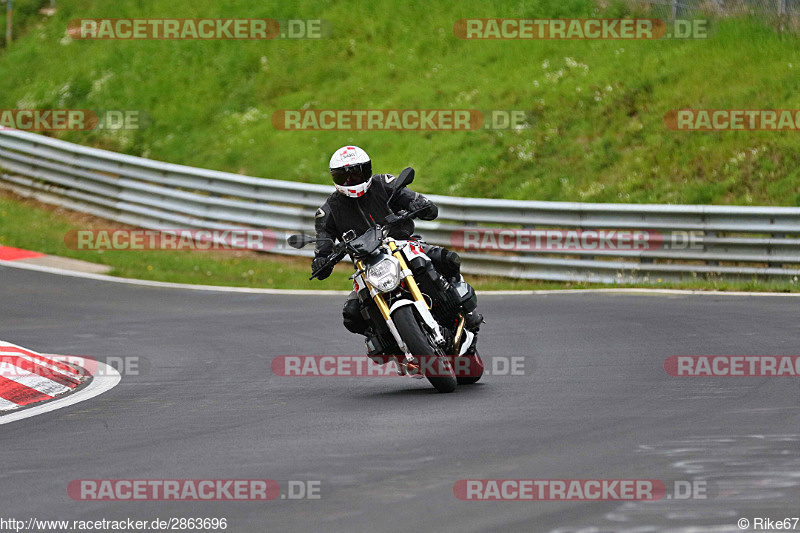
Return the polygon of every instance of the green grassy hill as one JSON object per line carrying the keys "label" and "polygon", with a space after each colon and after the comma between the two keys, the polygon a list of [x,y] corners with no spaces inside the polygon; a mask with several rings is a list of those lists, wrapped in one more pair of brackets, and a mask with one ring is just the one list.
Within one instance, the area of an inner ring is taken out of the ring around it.
{"label": "green grassy hill", "polygon": [[[361,145],[372,155],[376,171],[396,172],[410,164],[418,170],[418,190],[454,195],[596,202],[642,202],[800,205],[800,132],[673,132],[664,126],[663,115],[673,108],[800,108],[800,43],[752,20],[723,20],[712,39],[683,41],[464,41],[453,36],[453,22],[460,18],[617,16],[631,14],[618,6],[599,11],[594,1],[399,2],[377,0],[352,3],[300,0],[294,2],[185,0],[107,1],[59,0],[57,13],[49,18],[26,15],[25,34],[0,55],[0,108],[75,108],[144,110],[153,123],[142,131],[68,133],[60,136],[68,140],[156,159],[271,178],[327,183],[327,162],[333,150],[347,142]],[[269,121],[275,109],[422,108],[522,109],[535,111],[538,118],[531,129],[512,131],[442,132],[339,132],[277,131]],[[159,18],[320,18],[333,23],[333,38],[322,40],[224,41],[74,41],[64,36],[68,20],[79,18]]]}

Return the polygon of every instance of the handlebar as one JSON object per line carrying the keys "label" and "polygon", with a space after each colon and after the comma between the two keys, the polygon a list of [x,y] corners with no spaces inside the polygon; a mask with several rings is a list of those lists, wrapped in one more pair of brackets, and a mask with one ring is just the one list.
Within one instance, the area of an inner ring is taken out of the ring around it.
{"label": "handlebar", "polygon": [[346,254],[346,249],[344,249],[344,243],[337,243],[334,249],[334,253],[329,256],[328,255],[328,259],[324,265],[315,271],[313,272],[309,280],[312,280],[319,275],[322,271],[326,270],[329,266],[338,264],[342,260]]}
{"label": "handlebar", "polygon": [[[334,251],[323,266],[313,272],[309,280],[312,280],[329,267],[336,264],[342,260],[347,253],[347,243],[339,242],[334,245]],[[427,208],[422,208],[411,212],[402,210],[397,213],[391,213],[385,217],[383,229],[387,229],[392,226],[413,218],[419,212]]]}
{"label": "handlebar", "polygon": [[396,224],[400,223],[413,218],[416,214],[428,208],[424,207],[411,212],[404,210],[402,210],[397,213],[391,213],[385,217],[385,221],[387,225],[387,227]]}

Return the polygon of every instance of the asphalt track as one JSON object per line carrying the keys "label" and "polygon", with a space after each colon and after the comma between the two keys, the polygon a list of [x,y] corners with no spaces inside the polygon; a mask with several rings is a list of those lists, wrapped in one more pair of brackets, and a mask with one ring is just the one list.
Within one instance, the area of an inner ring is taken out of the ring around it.
{"label": "asphalt track", "polygon": [[[0,267],[0,338],[45,353],[146,358],[150,364],[139,376],[124,376],[118,387],[90,401],[0,427],[2,518],[100,519],[194,517],[226,517],[231,531],[738,531],[737,518],[798,516],[800,512],[800,391],[797,378],[678,378],[667,375],[662,366],[669,355],[796,355],[799,351],[798,298],[605,294],[480,296],[480,309],[488,318],[481,335],[482,354],[525,357],[525,376],[487,376],[481,383],[440,396],[425,381],[383,378],[287,378],[273,375],[269,363],[276,355],[361,353],[361,341],[341,328],[341,296],[258,295],[141,287]],[[470,478],[707,480],[713,493],[706,500],[639,502],[469,502],[453,497],[454,482]],[[321,480],[323,499],[307,501],[233,502],[94,502],[70,500],[65,487],[73,479],[123,479],[230,479]]]}

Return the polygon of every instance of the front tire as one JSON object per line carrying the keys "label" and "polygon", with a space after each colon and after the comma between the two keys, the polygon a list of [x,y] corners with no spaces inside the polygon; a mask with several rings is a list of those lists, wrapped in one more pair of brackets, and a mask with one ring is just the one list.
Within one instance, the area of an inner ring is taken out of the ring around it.
{"label": "front tire", "polygon": [[451,365],[447,359],[436,352],[424,332],[411,305],[407,305],[397,309],[392,316],[392,318],[399,333],[412,355],[417,356],[432,356],[438,358],[435,362],[438,368],[449,368],[450,376],[425,376],[438,392],[445,393],[453,392],[458,384]]}

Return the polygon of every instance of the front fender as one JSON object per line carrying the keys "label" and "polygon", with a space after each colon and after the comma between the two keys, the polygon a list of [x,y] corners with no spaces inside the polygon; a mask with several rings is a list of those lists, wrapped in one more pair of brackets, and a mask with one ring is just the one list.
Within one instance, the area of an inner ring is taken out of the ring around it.
{"label": "front fender", "polygon": [[401,307],[408,306],[415,306],[419,315],[424,321],[426,326],[433,335],[434,337],[434,341],[440,346],[444,344],[444,339],[439,325],[435,320],[430,310],[423,301],[417,301],[406,299],[401,299],[394,302],[390,308],[390,315],[393,315],[395,311]]}

